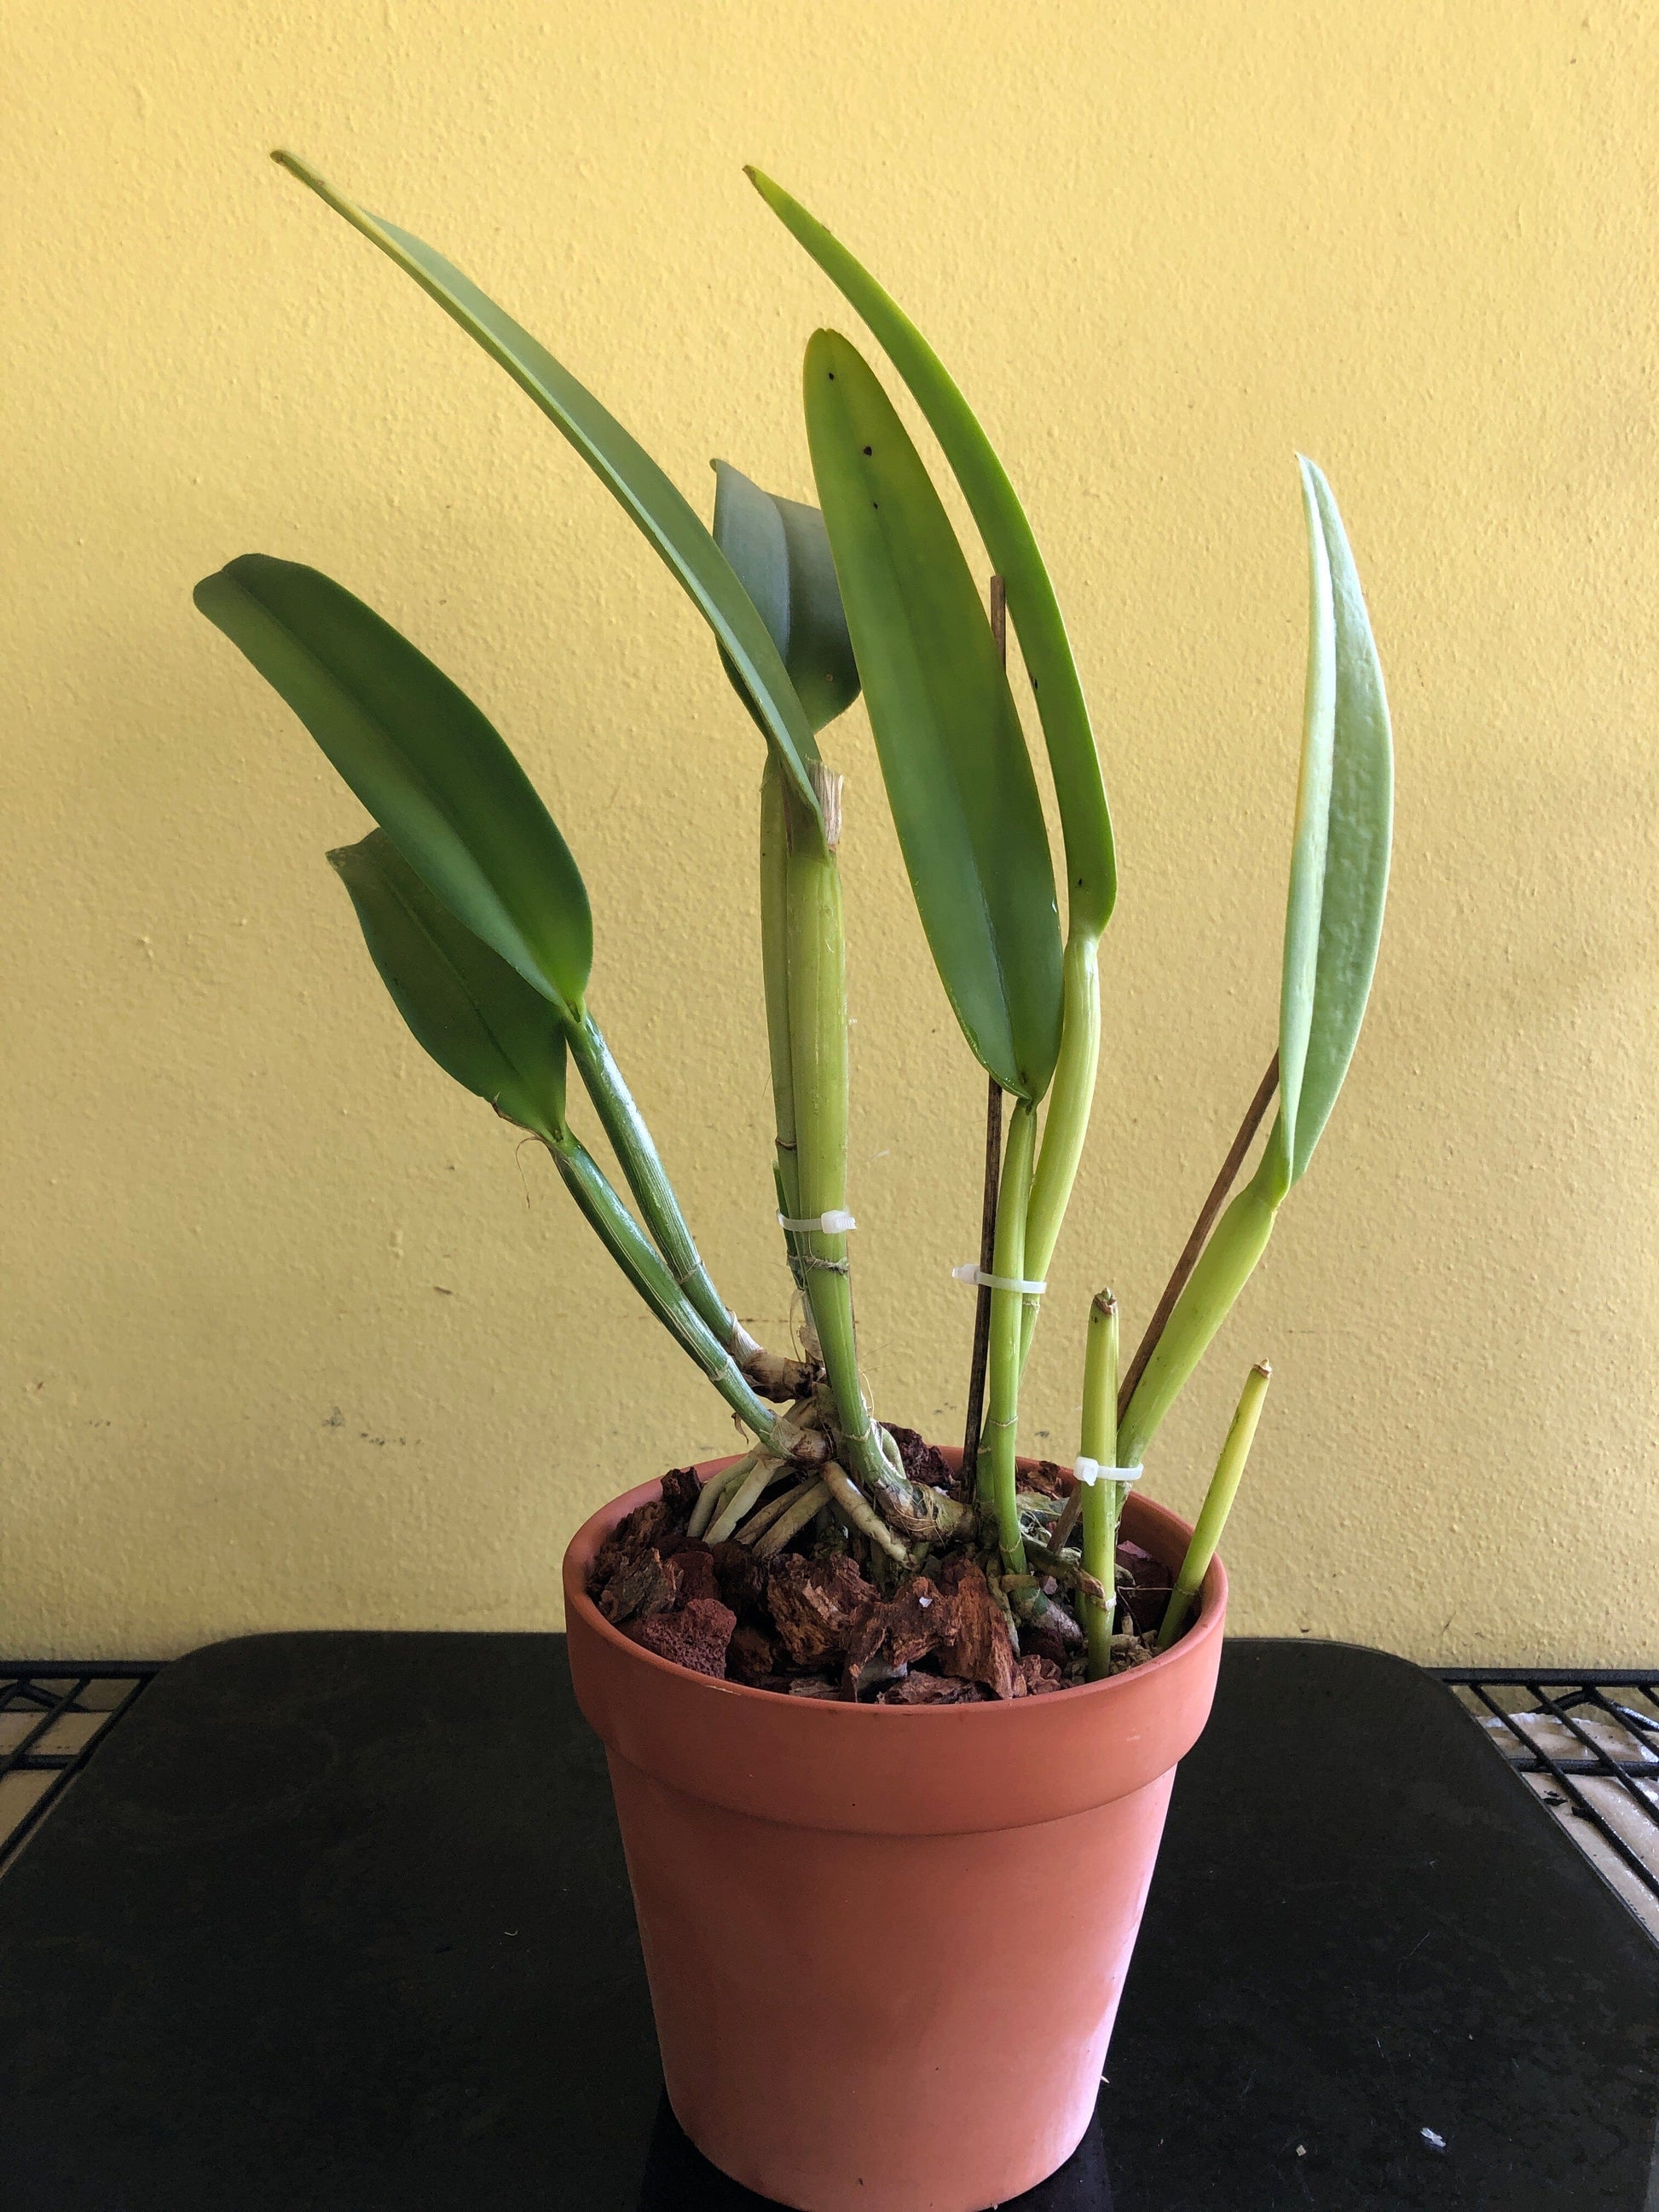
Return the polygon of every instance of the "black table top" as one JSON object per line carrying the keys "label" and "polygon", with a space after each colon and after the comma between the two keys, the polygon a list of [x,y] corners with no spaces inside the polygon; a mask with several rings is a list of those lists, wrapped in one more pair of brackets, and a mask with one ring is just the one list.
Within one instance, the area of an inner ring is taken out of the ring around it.
{"label": "black table top", "polygon": [[[336,1634],[261,1637],[205,1649],[166,1670],[0,1883],[0,2203],[9,2212],[717,2212],[761,2202],[717,2176],[685,2142],[663,2102],[643,1975],[600,1752],[574,1709],[558,1637]],[[1092,2130],[1070,2166],[1020,2204],[1048,2212],[1652,2212],[1659,2203],[1659,1953],[1437,1682],[1400,1660],[1338,1644],[1233,1642],[1209,1731],[1183,1767]]]}

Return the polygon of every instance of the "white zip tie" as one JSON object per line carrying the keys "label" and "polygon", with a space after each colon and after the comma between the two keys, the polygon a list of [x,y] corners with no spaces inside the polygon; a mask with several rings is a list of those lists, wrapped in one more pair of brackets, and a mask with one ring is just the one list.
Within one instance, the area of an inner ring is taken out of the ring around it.
{"label": "white zip tie", "polygon": [[1139,1480],[1144,1471],[1142,1464],[1126,1468],[1108,1466],[1090,1456],[1081,1455],[1073,1462],[1072,1471],[1077,1482],[1091,1485],[1102,1480],[1108,1480],[1127,1486]]}
{"label": "white zip tie", "polygon": [[1032,1280],[1000,1276],[982,1270],[976,1263],[970,1262],[952,1267],[951,1273],[953,1279],[962,1282],[998,1291],[1011,1291],[1036,1296],[1044,1294],[1047,1287],[1046,1280]]}
{"label": "white zip tie", "polygon": [[827,1212],[817,1217],[799,1218],[786,1217],[780,1212],[776,1217],[779,1225],[787,1231],[800,1233],[813,1233],[828,1235],[844,1234],[854,1231],[857,1225],[854,1217],[848,1211],[837,1209]]}

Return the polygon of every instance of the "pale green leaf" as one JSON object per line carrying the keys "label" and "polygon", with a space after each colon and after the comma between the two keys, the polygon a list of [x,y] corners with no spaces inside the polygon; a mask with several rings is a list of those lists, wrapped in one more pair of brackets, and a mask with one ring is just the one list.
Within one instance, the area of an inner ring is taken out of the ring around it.
{"label": "pale green leaf", "polygon": [[1334,650],[1334,689],[1324,866],[1313,1006],[1295,1115],[1292,1175],[1304,1174],[1342,1085],[1354,1050],[1374,975],[1383,915],[1391,850],[1394,775],[1391,731],[1382,672],[1355,565],[1329,484],[1313,463],[1304,463],[1326,550],[1330,583]]}
{"label": "pale green leaf", "polygon": [[1310,474],[1304,463],[1301,475],[1310,556],[1310,613],[1304,727],[1285,930],[1279,1018],[1279,1109],[1270,1146],[1285,1185],[1293,1179],[1297,1114],[1313,1018],[1328,845],[1334,734],[1335,640],[1329,560]]}

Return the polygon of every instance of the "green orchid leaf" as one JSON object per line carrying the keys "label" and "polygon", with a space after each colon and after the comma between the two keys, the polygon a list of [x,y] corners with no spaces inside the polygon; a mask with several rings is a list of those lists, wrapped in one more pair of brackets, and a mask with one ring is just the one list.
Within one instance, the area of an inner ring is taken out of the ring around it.
{"label": "green orchid leaf", "polygon": [[598,400],[537,341],[450,263],[412,234],[373,216],[337,191],[294,155],[280,150],[273,157],[399,266],[516,381],[574,447],[636,524],[711,626],[806,817],[823,826],[806,768],[817,757],[815,736],[789,682],[777,647],[726,559],[688,501],[655,462]]}
{"label": "green orchid leaf", "polygon": [[1062,956],[1053,871],[1042,807],[1024,735],[977,586],[920,456],[872,370],[846,337],[820,331],[807,346],[805,374],[806,422],[812,463],[885,783],[915,897],[939,971],[971,1049],[1003,1088],[1034,1103],[1048,1090],[1060,1042]]}
{"label": "green orchid leaf", "polygon": [[1330,486],[1316,465],[1302,464],[1325,551],[1330,600],[1333,671],[1329,766],[1323,776],[1326,816],[1313,1000],[1294,1114],[1292,1179],[1304,1175],[1339,1093],[1353,1054],[1373,979],[1383,916],[1391,850],[1394,768],[1390,723],[1382,672],[1353,559]]}
{"label": "green orchid leaf", "polygon": [[1273,1158],[1267,1155],[1250,1182],[1233,1198],[1217,1224],[1178,1297],[1121,1421],[1116,1444],[1121,1465],[1139,1465],[1159,1426],[1232,1309],[1267,1249],[1284,1194]]}
{"label": "green orchid leaf", "polygon": [[327,855],[351,896],[368,951],[391,996],[418,1044],[456,1081],[490,1103],[504,1117],[556,1143],[564,1135],[566,1058],[564,1033],[545,998],[453,917],[403,858],[386,832],[377,830],[359,843]]}
{"label": "green orchid leaf", "polygon": [[1312,462],[1300,462],[1310,550],[1310,612],[1304,740],[1287,905],[1280,1013],[1280,1107],[1269,1148],[1277,1180],[1285,1190],[1304,1173],[1351,1061],[1374,973],[1385,899],[1391,840],[1393,772],[1391,736],[1381,671],[1352,559],[1329,486]]}
{"label": "green orchid leaf", "polygon": [[1276,1181],[1286,1190],[1293,1178],[1296,1119],[1312,1024],[1317,978],[1321,908],[1325,880],[1334,750],[1335,684],[1335,640],[1331,575],[1325,538],[1306,465],[1302,465],[1302,483],[1310,556],[1310,617],[1304,730],[1284,942],[1279,1018],[1279,1108],[1269,1145]]}
{"label": "green orchid leaf", "polygon": [[1110,817],[1085,700],[1054,592],[1032,530],[1000,459],[963,395],[925,338],[876,280],[829,231],[776,184],[751,167],[744,172],[768,204],[854,308],[883,347],[926,417],[964,495],[994,566],[1006,581],[1008,611],[1031,680],[1060,811],[1066,854],[1070,927],[1083,936],[1098,936],[1110,916],[1116,894],[1116,871]]}
{"label": "green orchid leaf", "polygon": [[1381,671],[1351,552],[1328,483],[1312,462],[1300,463],[1310,550],[1310,620],[1303,750],[1285,933],[1278,1064],[1279,1112],[1255,1176],[1218,1221],[1176,1303],[1127,1408],[1118,1442],[1125,1465],[1137,1462],[1264,1253],[1279,1205],[1306,1169],[1350,1064],[1372,980],[1385,901],[1392,829],[1393,748]]}
{"label": "green orchid leaf", "polygon": [[[717,460],[714,538],[750,595],[783,660],[789,677],[815,733],[845,711],[858,697],[860,681],[823,516],[817,508],[767,493],[729,464]],[[740,695],[748,703],[748,691],[723,652],[722,659]]]}
{"label": "green orchid leaf", "polygon": [[452,681],[371,609],[318,570],[264,556],[245,555],[196,586],[195,602],[292,707],[341,775],[427,884],[459,919],[539,991],[574,1016],[582,1005],[592,963],[592,921],[585,886],[569,850],[529,780],[493,726]]}

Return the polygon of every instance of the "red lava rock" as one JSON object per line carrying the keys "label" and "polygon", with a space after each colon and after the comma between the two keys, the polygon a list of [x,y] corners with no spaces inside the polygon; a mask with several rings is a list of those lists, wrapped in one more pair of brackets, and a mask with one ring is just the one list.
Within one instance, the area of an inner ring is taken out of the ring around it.
{"label": "red lava rock", "polygon": [[799,1667],[816,1669],[843,1658],[859,1616],[872,1593],[856,1565],[844,1555],[824,1560],[809,1560],[787,1553],[775,1562],[768,1589],[768,1603],[776,1630],[792,1661]]}
{"label": "red lava rock", "polygon": [[768,1682],[780,1672],[778,1649],[773,1639],[759,1628],[740,1625],[732,1636],[726,1655],[726,1671],[727,1678],[755,1687]]}
{"label": "red lava rock", "polygon": [[676,1613],[659,1613],[631,1623],[624,1632],[647,1650],[691,1670],[718,1678],[724,1678],[727,1650],[736,1626],[735,1614],[718,1600],[696,1598]]}
{"label": "red lava rock", "polygon": [[720,1599],[722,1595],[717,1577],[715,1563],[707,1547],[696,1544],[677,1551],[667,1560],[667,1571],[674,1579],[677,1603],[684,1604],[694,1599]]}
{"label": "red lava rock", "polygon": [[1015,1661],[1008,1625],[977,1563],[959,1558],[945,1561],[939,1571],[939,1583],[954,1600],[953,1637],[940,1650],[939,1662],[943,1674],[983,1684],[999,1698],[1007,1699],[1015,1696]]}
{"label": "red lava rock", "polygon": [[935,1705],[986,1700],[990,1694],[974,1682],[918,1671],[910,1673],[904,1679],[879,1692],[876,1701],[890,1705]]}

